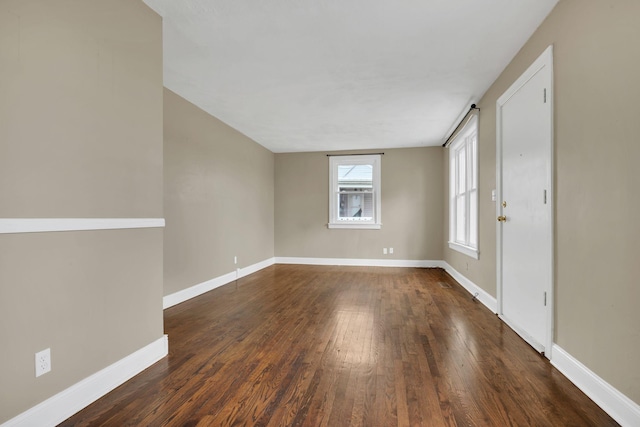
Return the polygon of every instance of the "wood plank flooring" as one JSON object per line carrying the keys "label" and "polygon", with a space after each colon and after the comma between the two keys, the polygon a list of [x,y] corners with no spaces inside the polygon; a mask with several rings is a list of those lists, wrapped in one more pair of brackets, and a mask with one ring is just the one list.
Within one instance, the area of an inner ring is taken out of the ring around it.
{"label": "wood plank flooring", "polygon": [[[274,265],[257,273],[166,310],[164,327],[169,337],[169,356],[61,424],[65,426],[120,426],[133,425],[156,426],[512,426],[610,426],[618,425],[521,339],[441,269]],[[440,282],[451,285],[447,290]]]}

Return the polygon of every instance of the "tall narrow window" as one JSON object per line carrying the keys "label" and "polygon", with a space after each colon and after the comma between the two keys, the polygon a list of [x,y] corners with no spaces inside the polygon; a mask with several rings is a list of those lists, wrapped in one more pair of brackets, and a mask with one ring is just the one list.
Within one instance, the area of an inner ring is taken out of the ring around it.
{"label": "tall narrow window", "polygon": [[356,156],[330,156],[330,173],[329,228],[362,228],[377,229],[381,228],[380,215],[380,155],[360,155]]}
{"label": "tall narrow window", "polygon": [[477,259],[478,255],[478,188],[477,165],[478,161],[477,148],[477,117],[473,116],[455,138],[450,146],[449,158],[450,164],[450,216],[449,247]]}

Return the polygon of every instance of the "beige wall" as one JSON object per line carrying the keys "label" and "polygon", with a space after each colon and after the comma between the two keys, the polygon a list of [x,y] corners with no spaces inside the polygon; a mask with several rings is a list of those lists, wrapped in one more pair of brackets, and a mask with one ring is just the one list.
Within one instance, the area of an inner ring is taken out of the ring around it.
{"label": "beige wall", "polygon": [[[247,137],[165,88],[164,96],[165,212],[166,223],[164,249],[165,296],[197,284],[271,258],[274,252],[274,154]],[[234,256],[238,256],[238,264],[234,265]]]}
{"label": "beige wall", "polygon": [[[298,153],[276,154],[275,251],[277,257],[299,257],[422,260],[442,260],[443,212],[440,204],[444,197],[442,182],[442,147],[425,148],[385,149],[381,164],[382,194],[382,230],[327,229],[329,210],[328,206],[329,164],[327,153]],[[394,254],[383,255],[382,247],[394,247]]]}
{"label": "beige wall", "polygon": [[0,134],[3,142],[0,153],[0,217],[156,217],[162,214],[162,153],[157,146],[162,137],[162,128],[157,126],[162,117],[162,93],[158,86],[162,81],[160,18],[152,15],[140,1],[28,1],[4,1],[0,3]]}
{"label": "beige wall", "polygon": [[[0,201],[0,218],[162,217],[162,39],[160,18],[141,2],[126,0],[101,1],[73,0],[63,1],[7,0],[0,2]],[[162,337],[163,330],[162,309],[162,229],[138,229],[0,235],[0,424],[103,368]],[[50,346],[53,370],[37,379],[34,374],[34,353]]]}
{"label": "beige wall", "polygon": [[[477,262],[469,262],[469,278],[495,296],[495,247],[487,241],[495,238],[495,210],[486,202],[495,183],[495,106],[497,99],[542,52],[550,44],[554,44],[556,233],[555,244],[556,343],[573,356],[634,401],[640,404],[640,368],[637,362],[640,351],[640,310],[636,307],[640,297],[640,266],[636,248],[640,230],[637,219],[640,203],[636,196],[640,180],[637,163],[640,158],[640,122],[637,118],[637,107],[640,96],[640,57],[637,53],[640,36],[640,3],[636,0],[604,0],[600,1],[562,0],[480,101],[482,120],[480,124],[481,216],[481,259]],[[445,259],[461,272],[469,259],[445,249]]]}

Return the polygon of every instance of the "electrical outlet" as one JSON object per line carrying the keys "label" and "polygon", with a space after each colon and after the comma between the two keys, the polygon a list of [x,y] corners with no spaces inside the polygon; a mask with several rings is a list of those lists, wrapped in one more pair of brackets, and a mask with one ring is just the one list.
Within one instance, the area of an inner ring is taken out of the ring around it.
{"label": "electrical outlet", "polygon": [[389,248],[389,254],[393,254],[394,253],[394,249],[392,248],[393,247]]}
{"label": "electrical outlet", "polygon": [[387,252],[387,248],[383,248],[383,254],[385,254],[386,256]]}
{"label": "electrical outlet", "polygon": [[51,371],[51,355],[50,348],[48,348],[35,354],[35,376],[38,377],[46,373]]}
{"label": "electrical outlet", "polygon": [[237,264],[237,256],[234,256],[234,264]]}

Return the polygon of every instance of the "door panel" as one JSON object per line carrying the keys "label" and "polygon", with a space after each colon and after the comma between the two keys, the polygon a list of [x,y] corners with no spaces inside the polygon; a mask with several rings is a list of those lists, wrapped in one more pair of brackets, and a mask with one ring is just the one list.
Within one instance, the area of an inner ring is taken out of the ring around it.
{"label": "door panel", "polygon": [[551,102],[544,94],[550,94],[551,73],[548,66],[543,66],[530,73],[525,83],[517,87],[499,106],[501,119],[500,133],[501,137],[501,192],[499,214],[506,217],[506,221],[500,222],[499,254],[501,269],[500,316],[536,349],[542,352],[548,344],[549,322],[547,298],[550,294],[552,273],[552,225],[551,204],[549,198],[551,187]]}

